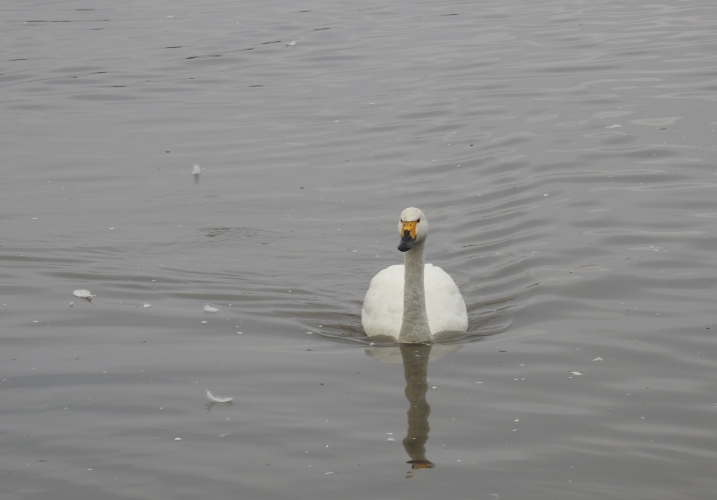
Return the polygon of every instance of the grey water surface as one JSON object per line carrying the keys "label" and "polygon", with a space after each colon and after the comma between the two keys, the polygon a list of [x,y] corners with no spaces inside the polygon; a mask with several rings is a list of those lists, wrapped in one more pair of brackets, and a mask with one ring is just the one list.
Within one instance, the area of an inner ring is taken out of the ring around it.
{"label": "grey water surface", "polygon": [[[7,0],[0,7],[0,499],[421,499],[712,499],[717,488],[717,313],[717,5],[712,1],[374,1],[302,2]],[[470,332],[461,338],[415,350],[368,343],[360,324],[361,301],[373,274],[401,261],[395,221],[407,206],[421,207],[432,223],[426,256],[453,276],[469,306]],[[234,401],[210,404],[206,390]],[[97,295],[90,301],[72,295],[81,288]]]}

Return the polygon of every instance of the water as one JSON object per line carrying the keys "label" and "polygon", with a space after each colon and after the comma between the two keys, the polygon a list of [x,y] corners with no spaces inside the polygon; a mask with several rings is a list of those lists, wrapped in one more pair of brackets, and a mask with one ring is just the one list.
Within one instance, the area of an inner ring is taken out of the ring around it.
{"label": "water", "polygon": [[[715,294],[717,38],[717,11],[711,2],[529,2],[518,0],[440,4],[433,2],[304,2],[68,2],[6,2],[0,9],[2,116],[0,120],[1,349],[0,499],[101,497],[109,499],[207,497],[277,498],[358,498],[703,499],[714,495],[715,431]],[[432,221],[426,256],[454,276],[468,304],[471,332],[460,342],[432,347],[430,363],[404,364],[405,348],[367,346],[360,327],[360,305],[370,279],[378,270],[401,261],[394,223],[406,206],[420,206]],[[209,406],[206,389],[235,400]],[[90,303],[71,294],[79,288],[97,294]]]}

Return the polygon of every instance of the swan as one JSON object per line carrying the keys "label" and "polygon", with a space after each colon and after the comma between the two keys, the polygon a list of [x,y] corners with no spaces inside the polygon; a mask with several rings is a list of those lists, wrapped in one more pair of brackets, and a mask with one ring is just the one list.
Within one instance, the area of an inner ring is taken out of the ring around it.
{"label": "swan", "polygon": [[461,293],[452,278],[442,269],[431,264],[424,264],[424,251],[428,230],[428,223],[425,215],[420,209],[412,207],[402,211],[398,225],[399,234],[401,238],[398,250],[404,253],[404,265],[394,265],[380,271],[371,281],[363,302],[362,313],[362,325],[369,338],[379,335],[390,336],[402,343],[418,343],[431,342],[435,333],[446,331],[466,331],[468,327],[467,309]]}

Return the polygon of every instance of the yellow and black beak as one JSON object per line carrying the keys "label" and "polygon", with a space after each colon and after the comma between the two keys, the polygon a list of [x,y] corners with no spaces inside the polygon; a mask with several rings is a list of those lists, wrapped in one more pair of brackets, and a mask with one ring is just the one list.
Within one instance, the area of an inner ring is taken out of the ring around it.
{"label": "yellow and black beak", "polygon": [[413,221],[409,222],[402,222],[402,227],[401,231],[402,235],[398,249],[400,252],[405,252],[411,249],[416,238],[416,229],[417,221]]}

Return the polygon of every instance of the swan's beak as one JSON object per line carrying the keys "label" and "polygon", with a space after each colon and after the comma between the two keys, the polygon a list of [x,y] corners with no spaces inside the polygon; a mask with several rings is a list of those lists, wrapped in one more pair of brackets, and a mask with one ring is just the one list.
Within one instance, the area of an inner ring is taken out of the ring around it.
{"label": "swan's beak", "polygon": [[411,249],[416,238],[416,220],[411,222],[402,222],[402,229],[401,231],[403,235],[400,241],[398,248],[400,252],[405,252]]}

